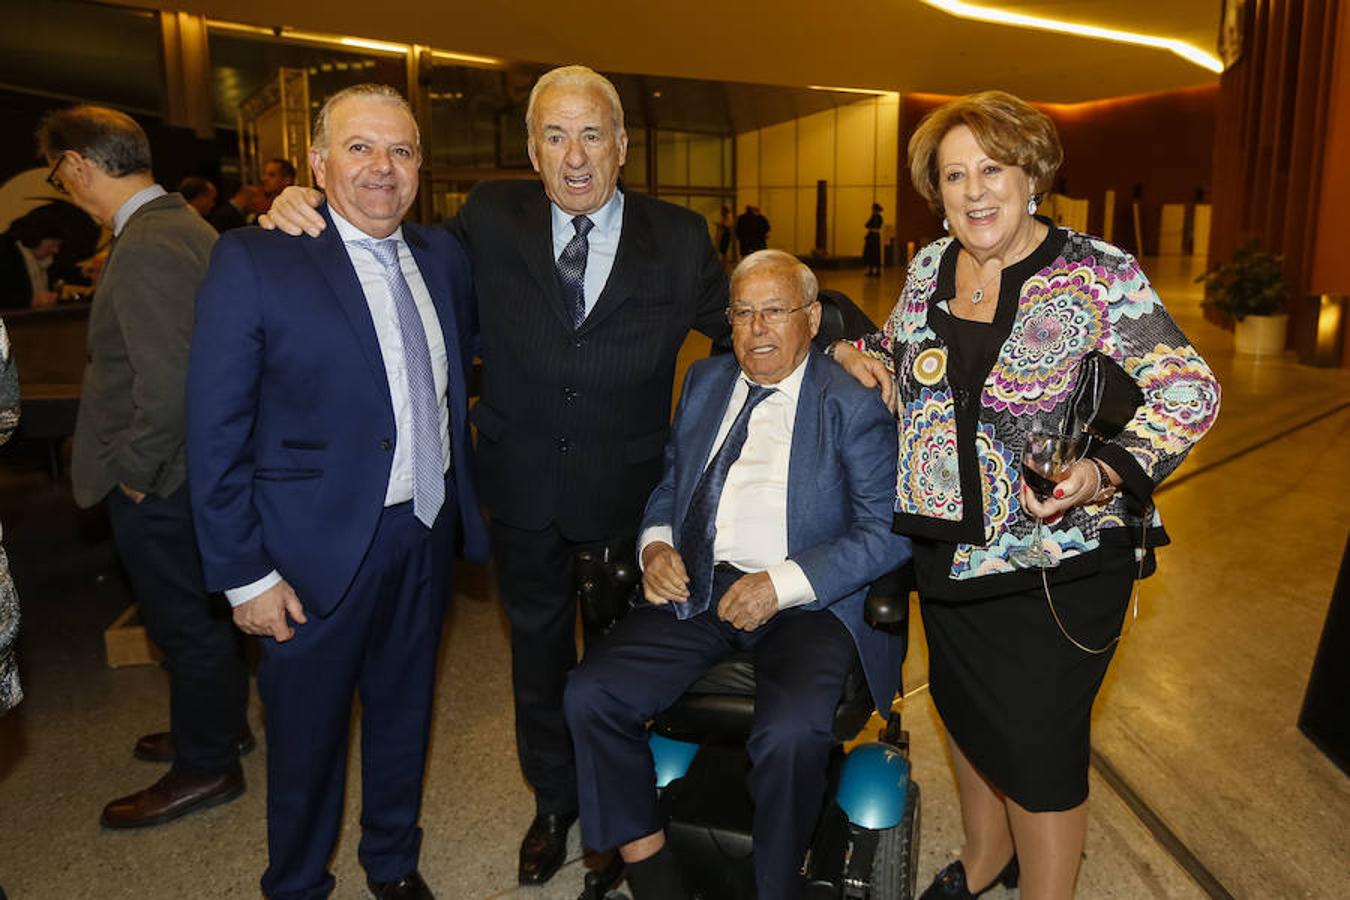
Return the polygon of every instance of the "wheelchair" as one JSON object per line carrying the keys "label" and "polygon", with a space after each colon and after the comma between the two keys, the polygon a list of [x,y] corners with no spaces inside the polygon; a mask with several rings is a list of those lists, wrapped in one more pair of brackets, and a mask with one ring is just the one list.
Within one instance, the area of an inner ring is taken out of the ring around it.
{"label": "wheelchair", "polygon": [[[750,763],[745,747],[753,721],[754,674],[751,654],[733,653],[716,664],[651,723],[649,734],[667,840],[679,858],[686,887],[702,900],[740,900],[755,897],[751,831],[752,809],[744,779]],[[912,900],[915,894],[920,800],[919,786],[910,776],[908,736],[895,709],[873,741],[843,746],[858,737],[871,715],[873,703],[860,662],[849,676],[834,716],[835,747],[829,762],[827,796],[803,865],[806,899],[821,900]],[[574,567],[574,587],[589,635],[607,630],[635,601],[641,580],[631,544],[619,551],[612,547],[578,553]],[[908,566],[871,585],[864,615],[869,625],[906,636],[910,574]],[[823,290],[821,344],[871,329],[871,323],[845,295]],[[627,900],[616,888],[623,875],[618,854],[605,869],[588,872],[580,900]]]}
{"label": "wheelchair", "polygon": [[[671,706],[653,719],[649,737],[667,838],[681,864],[686,887],[702,900],[744,900],[755,897],[751,831],[752,810],[744,779],[750,763],[745,748],[753,719],[754,673],[749,653],[732,653],[712,667]],[[918,857],[919,785],[910,777],[909,740],[894,709],[875,740],[845,751],[843,743],[857,736],[871,717],[872,701],[860,663],[849,675],[833,721],[837,744],[829,763],[827,798],[803,866],[807,900],[913,900]],[[579,553],[574,564],[575,588],[585,621],[600,630],[615,622],[632,602],[641,580],[636,564],[606,549]],[[866,601],[865,617],[870,626],[905,633],[908,593],[902,571],[874,584]],[[579,900],[627,900],[615,890],[623,874],[618,854],[608,867],[588,873]]]}

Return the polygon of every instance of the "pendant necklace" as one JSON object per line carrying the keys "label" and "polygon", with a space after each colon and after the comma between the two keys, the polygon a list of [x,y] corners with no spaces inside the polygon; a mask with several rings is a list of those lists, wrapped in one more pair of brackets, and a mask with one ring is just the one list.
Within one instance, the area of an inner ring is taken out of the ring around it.
{"label": "pendant necklace", "polygon": [[[1018,254],[1006,265],[984,280],[971,294],[971,305],[979,305],[985,298],[985,291],[993,280],[1002,274],[1005,269],[1021,261],[1024,256],[1025,245],[1020,248]],[[967,257],[970,261],[973,276],[978,278],[978,270],[973,256],[967,250]]]}
{"label": "pendant necklace", "polygon": [[[993,280],[1001,274],[1002,270],[1000,269],[983,281],[971,294],[971,303],[976,306],[983,301],[985,296],[985,290]],[[978,271],[975,266],[974,257],[967,254],[967,258],[971,261],[972,274],[978,279]]]}

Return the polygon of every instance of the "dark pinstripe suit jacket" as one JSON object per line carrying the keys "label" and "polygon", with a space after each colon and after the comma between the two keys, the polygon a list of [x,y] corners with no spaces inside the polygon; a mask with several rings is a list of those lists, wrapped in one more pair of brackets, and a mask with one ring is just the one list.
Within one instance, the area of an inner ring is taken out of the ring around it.
{"label": "dark pinstripe suit jacket", "polygon": [[469,248],[476,286],[484,367],[482,393],[472,417],[478,429],[478,481],[482,499],[495,520],[521,528],[542,528],[552,523],[573,540],[609,539],[634,534],[648,495],[661,476],[663,449],[668,435],[673,375],[678,351],[691,326],[715,338],[726,331],[727,279],[701,215],[633,192],[625,193],[622,233],[613,269],[593,311],[575,332],[553,266],[549,200],[538,181],[504,181],[478,184],[451,227]]}

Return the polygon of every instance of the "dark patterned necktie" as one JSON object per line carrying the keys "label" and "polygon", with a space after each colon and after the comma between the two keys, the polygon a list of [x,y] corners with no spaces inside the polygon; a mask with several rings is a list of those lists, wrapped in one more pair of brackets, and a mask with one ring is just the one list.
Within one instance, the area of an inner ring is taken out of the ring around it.
{"label": "dark patterned necktie", "polygon": [[367,240],[359,242],[370,250],[382,266],[400,327],[412,424],[413,503],[415,517],[430,529],[444,501],[444,448],[440,423],[439,404],[425,329],[412,292],[402,272],[397,240]]}
{"label": "dark patterned necktie", "polygon": [[681,530],[679,548],[689,579],[689,601],[674,604],[677,618],[687,619],[704,612],[711,603],[717,511],[730,468],[738,460],[748,435],[748,423],[753,409],[773,392],[774,388],[750,384],[746,400],[726,435],[720,448],[704,471],[691,496],[690,504]]}
{"label": "dark patterned necktie", "polygon": [[579,327],[586,315],[586,307],[584,285],[589,245],[587,236],[594,224],[586,215],[580,215],[571,220],[576,233],[565,247],[556,261],[556,271],[564,293],[564,299],[572,316],[574,328]]}

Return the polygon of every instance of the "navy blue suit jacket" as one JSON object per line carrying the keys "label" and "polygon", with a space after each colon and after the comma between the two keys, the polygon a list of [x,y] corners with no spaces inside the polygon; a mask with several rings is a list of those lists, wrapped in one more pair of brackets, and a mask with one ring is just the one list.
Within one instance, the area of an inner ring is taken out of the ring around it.
{"label": "navy blue suit jacket", "polygon": [[[833,363],[812,349],[799,396],[789,460],[787,504],[788,556],[801,567],[818,598],[805,609],[830,609],[853,635],[877,709],[888,712],[899,682],[904,642],[898,637],[869,627],[862,617],[868,584],[903,564],[911,554],[910,540],[891,532],[898,444],[895,420],[874,390],[864,388]],[[642,529],[658,525],[671,525],[678,542],[692,493],[708,459],[739,371],[737,360],[728,354],[697,361],[688,371],[665,454],[664,476],[647,503]]]}
{"label": "navy blue suit jacket", "polygon": [[[231,230],[216,243],[207,278],[199,292],[188,379],[188,466],[193,507],[208,589],[219,590],[250,584],[275,568],[292,586],[306,608],[324,616],[341,601],[373,537],[383,507],[397,434],[385,368],[368,305],[349,257],[325,207],[321,208],[330,225],[317,239],[252,228]],[[466,405],[468,350],[473,341],[472,286],[467,258],[458,242],[443,229],[403,225],[403,233],[435,305],[447,349],[453,490],[445,500],[458,506],[465,557],[486,558],[487,540],[474,487]]]}

